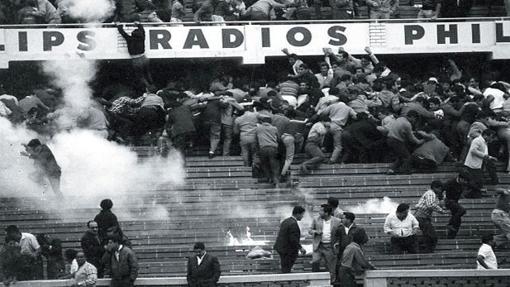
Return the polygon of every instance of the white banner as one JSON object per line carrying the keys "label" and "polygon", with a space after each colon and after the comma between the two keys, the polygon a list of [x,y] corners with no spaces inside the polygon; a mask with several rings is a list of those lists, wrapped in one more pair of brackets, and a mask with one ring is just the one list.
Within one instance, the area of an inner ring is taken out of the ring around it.
{"label": "white banner", "polygon": [[[283,56],[281,49],[288,48],[290,52],[300,55],[321,55],[325,46],[336,51],[340,46],[354,54],[364,54],[363,48],[371,45],[374,52],[380,54],[471,52],[488,52],[501,57],[510,57],[507,51],[510,40],[510,21],[478,21],[476,22],[454,22],[394,23],[390,22],[364,23],[341,23],[319,24],[212,26],[160,27],[146,27],[146,53],[149,58],[173,58],[242,57],[245,63],[264,63],[266,56]],[[53,29],[5,29],[0,31],[0,65],[6,66],[9,61],[16,61],[68,59],[82,56],[92,59],[124,59],[129,58],[124,41],[115,28],[57,28]],[[6,51],[1,51],[4,44]]]}

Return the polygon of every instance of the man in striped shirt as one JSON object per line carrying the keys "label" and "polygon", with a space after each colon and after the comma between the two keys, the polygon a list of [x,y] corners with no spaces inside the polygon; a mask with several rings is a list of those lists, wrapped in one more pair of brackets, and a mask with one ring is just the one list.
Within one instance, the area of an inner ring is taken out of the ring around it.
{"label": "man in striped shirt", "polygon": [[421,230],[423,234],[423,239],[421,248],[424,253],[430,253],[434,252],[437,242],[437,235],[434,227],[432,224],[432,215],[434,211],[439,213],[446,214],[447,210],[443,209],[440,205],[440,201],[443,197],[443,186],[442,181],[436,180],[431,183],[431,188],[426,192],[422,196],[416,205],[414,215],[418,221]]}

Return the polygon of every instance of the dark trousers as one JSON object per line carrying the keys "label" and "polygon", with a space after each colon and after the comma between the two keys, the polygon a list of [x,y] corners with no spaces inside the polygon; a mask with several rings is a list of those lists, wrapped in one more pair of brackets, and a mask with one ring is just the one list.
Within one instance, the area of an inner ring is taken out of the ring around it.
{"label": "dark trousers", "polygon": [[419,223],[419,225],[423,235],[420,248],[420,252],[427,253],[431,253],[435,250],[438,240],[436,232],[434,226],[433,226],[430,218],[416,217]]}
{"label": "dark trousers", "polygon": [[63,198],[63,194],[61,193],[60,186],[60,180],[61,174],[59,173],[55,174],[48,174],[47,177],[50,184],[54,193],[58,199],[62,199]]}
{"label": "dark trousers", "polygon": [[357,286],[355,275],[352,269],[347,267],[341,266],[339,267],[337,278],[337,282],[335,282],[334,286],[347,287],[357,287],[358,285]]}
{"label": "dark trousers", "polygon": [[420,156],[414,155],[412,155],[411,160],[411,166],[415,169],[421,171],[432,171],[436,169],[437,169],[437,163],[432,160],[424,158]]}
{"label": "dark trousers", "polygon": [[280,164],[277,158],[278,154],[278,151],[276,147],[262,147],[259,151],[259,153],[261,164],[265,177],[270,180],[274,183],[279,183]]}
{"label": "dark trousers", "polygon": [[290,273],[293,266],[296,261],[298,254],[297,252],[292,254],[282,253],[278,252],[279,256],[280,256],[281,270],[282,273]]}
{"label": "dark trousers", "polygon": [[130,277],[124,277],[126,278],[116,279],[112,278],[111,282],[110,287],[130,287],[134,286],[133,282],[131,281]]}
{"label": "dark trousers", "polygon": [[141,137],[149,131],[163,128],[165,121],[165,116],[164,112],[162,108],[157,106],[147,106],[141,108],[138,112],[135,119],[132,131],[132,135],[137,138]]}
{"label": "dark trousers", "polygon": [[393,138],[387,138],[386,142],[391,151],[393,152],[397,159],[391,164],[391,169],[396,172],[407,173],[411,172],[410,164],[411,156],[407,146],[404,142],[398,140]]}
{"label": "dark trousers", "polygon": [[320,146],[313,142],[307,142],[305,146],[305,151],[307,155],[311,157],[312,158],[308,160],[303,163],[302,166],[307,170],[313,169],[317,169],[323,161],[325,157],[320,147]]}
{"label": "dark trousers", "polygon": [[448,223],[447,228],[447,237],[450,239],[454,239],[456,236],[461,225],[462,220],[462,216],[466,214],[466,210],[459,204],[457,200],[446,199],[445,202],[445,207],[451,212],[451,216]]}
{"label": "dark trousers", "polygon": [[417,236],[413,235],[412,236],[404,237],[392,237],[391,240],[391,244],[392,252],[395,254],[401,254],[405,252],[412,253],[417,253],[417,242],[416,237]]}

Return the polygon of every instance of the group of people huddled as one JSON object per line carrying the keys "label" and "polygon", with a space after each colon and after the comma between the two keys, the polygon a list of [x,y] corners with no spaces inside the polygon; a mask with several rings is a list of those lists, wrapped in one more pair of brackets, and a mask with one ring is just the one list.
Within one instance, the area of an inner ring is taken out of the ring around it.
{"label": "group of people huddled", "polygon": [[[27,232],[22,232],[16,225],[11,225],[6,228],[5,242],[0,252],[0,275],[5,286],[9,286],[17,281],[51,279],[72,279],[72,286],[85,286],[90,287],[95,286],[97,278],[103,278],[106,274],[111,280],[111,286],[122,287],[132,286],[138,275],[138,265],[136,257],[132,250],[130,241],[123,233],[116,217],[111,210],[113,204],[111,200],[105,198],[100,205],[102,210],[94,219],[87,222],[87,230],[81,238],[81,250],[70,249],[62,250],[62,241],[45,234],[34,235]],[[46,273],[43,267],[43,256],[46,260]]]}
{"label": "group of people huddled", "polygon": [[[189,13],[185,6],[190,5],[194,21],[198,22],[207,21],[212,21],[216,22],[242,20],[299,20],[324,19],[322,7],[331,7],[331,19],[345,19],[362,18],[361,7],[366,6],[369,18],[376,19],[400,18],[399,7],[399,0],[279,0],[208,0],[202,1],[194,0],[187,3],[182,0],[105,0],[110,2],[115,8],[114,14],[107,19],[99,19],[108,22],[118,21],[123,22],[131,22],[136,21],[158,23],[181,23]],[[0,3],[0,24],[45,24],[80,23],[91,19],[80,18],[69,11],[73,9],[73,1],[59,0],[5,0]],[[421,8],[415,17],[433,19],[440,18],[467,17],[473,4],[473,0],[428,0],[422,2]],[[489,5],[504,5],[493,1],[487,1]],[[506,0],[505,5],[510,6],[510,1]],[[409,4],[414,6],[414,0]]]}
{"label": "group of people huddled", "polygon": [[[252,166],[254,176],[277,185],[287,180],[296,153],[305,152],[309,158],[300,165],[300,173],[307,174],[322,164],[392,162],[388,174],[408,174],[414,171],[432,171],[445,161],[456,162],[468,173],[469,197],[481,197],[484,183],[498,184],[495,161],[505,162],[510,172],[510,129],[507,117],[510,113],[509,84],[494,77],[480,83],[450,59],[439,73],[434,73],[424,79],[418,79],[406,74],[399,74],[380,61],[367,46],[365,56],[358,59],[341,48],[337,52],[324,48],[324,61],[311,65],[286,49],[281,50],[288,56],[288,70],[282,70],[278,79],[257,79],[250,82],[225,74],[216,75],[207,88],[198,88],[187,82],[170,82],[166,87],[157,87],[152,80],[143,53],[131,59],[146,90],[141,96],[129,87],[119,86],[99,92],[92,104],[76,116],[71,128],[87,129],[106,139],[137,145],[144,144],[149,134],[150,144],[156,144],[164,157],[171,146],[184,154],[189,148],[205,141],[209,141],[209,158],[240,153],[246,166]],[[6,94],[0,95],[0,114],[15,123],[22,123],[41,134],[52,135],[54,119],[58,118],[61,96],[57,89],[39,89],[22,99]],[[137,28],[128,38],[144,33],[142,25]],[[484,181],[484,170],[490,173],[490,182]],[[129,42],[137,48],[137,41]]]}

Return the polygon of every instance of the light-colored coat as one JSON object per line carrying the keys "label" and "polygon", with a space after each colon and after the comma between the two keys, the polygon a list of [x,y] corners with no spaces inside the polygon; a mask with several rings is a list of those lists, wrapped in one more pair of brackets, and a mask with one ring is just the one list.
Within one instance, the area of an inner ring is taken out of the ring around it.
{"label": "light-colored coat", "polygon": [[[315,218],[314,218],[309,234],[313,235],[313,249],[314,251],[318,250],[319,245],[322,239],[322,235],[316,234],[318,233],[322,234],[324,220],[319,217]],[[341,221],[339,218],[331,216],[331,244],[333,248],[336,243],[337,243],[338,239],[335,235],[338,228],[342,226]]]}

